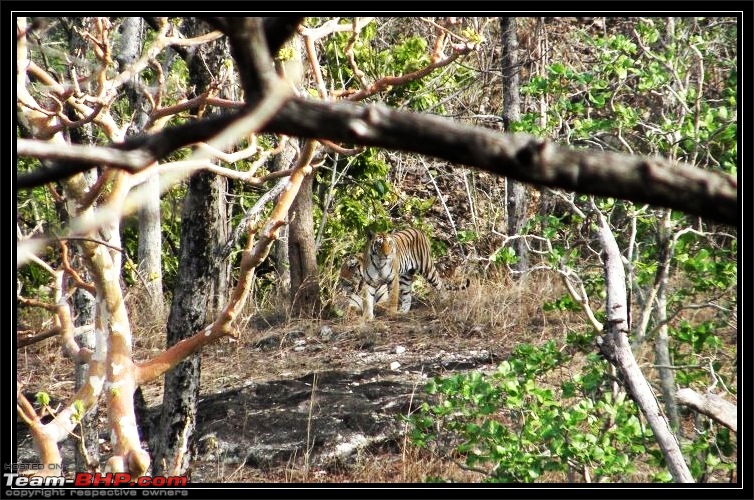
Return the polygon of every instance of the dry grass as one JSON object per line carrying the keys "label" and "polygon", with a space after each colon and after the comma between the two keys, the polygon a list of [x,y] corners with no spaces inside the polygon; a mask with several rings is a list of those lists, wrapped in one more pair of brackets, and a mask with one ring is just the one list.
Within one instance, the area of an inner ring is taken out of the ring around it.
{"label": "dry grass", "polygon": [[[258,381],[289,377],[298,372],[349,367],[347,353],[377,345],[401,343],[419,350],[432,350],[443,344],[452,348],[465,345],[499,352],[502,346],[511,346],[521,342],[540,342],[550,338],[562,338],[563,326],[560,319],[554,322],[541,310],[541,303],[562,293],[559,283],[541,275],[528,282],[513,282],[507,279],[475,279],[466,290],[437,293],[419,286],[413,312],[397,318],[378,316],[374,322],[365,323],[359,318],[324,320],[290,320],[287,311],[278,307],[286,299],[273,293],[256,294],[256,302],[250,301],[240,316],[239,329],[243,332],[238,341],[225,339],[204,349],[202,353],[202,393],[213,393],[235,387],[250,379]],[[56,401],[68,401],[74,394],[73,362],[63,356],[55,337],[18,350],[18,380],[23,384],[25,392],[47,391]],[[166,315],[159,316],[149,313],[143,296],[139,290],[131,290],[125,299],[133,334],[133,353],[135,361],[145,361],[165,349]],[[316,342],[323,326],[327,326],[340,335],[330,342],[326,356],[294,360],[295,340],[300,338]],[[163,380],[158,380],[141,387],[148,404],[160,404]],[[274,351],[256,352],[253,347],[266,338],[272,338],[280,344]],[[33,327],[40,328],[44,319],[41,315],[34,323]]]}
{"label": "dry grass", "polygon": [[[286,303],[285,298],[271,294],[258,294],[240,317],[241,335],[238,340],[225,339],[203,349],[201,393],[212,394],[239,387],[250,381],[259,382],[293,378],[326,370],[354,370],[354,353],[375,354],[393,351],[396,346],[404,346],[421,355],[431,356],[442,350],[449,352],[488,351],[504,358],[516,344],[525,343],[540,344],[551,339],[564,347],[566,332],[588,328],[586,320],[578,312],[544,312],[543,303],[561,296],[565,291],[558,277],[539,272],[523,280],[513,280],[506,276],[475,277],[466,290],[437,293],[418,284],[415,305],[410,313],[396,317],[380,316],[373,322],[365,323],[360,318],[323,320],[293,320],[276,305]],[[437,476],[459,482],[479,482],[481,475],[463,468],[461,460],[453,461],[433,455],[431,451],[417,448],[405,441],[390,449],[366,450],[351,465],[324,469],[309,466],[304,455],[292,456],[287,465],[263,470],[239,464],[203,464],[206,473],[222,482],[327,483],[418,483]],[[49,340],[18,350],[18,377],[26,391],[46,390],[56,401],[67,402],[73,394],[73,364],[61,356],[57,341]],[[165,317],[144,314],[138,294],[130,294],[127,301],[134,334],[134,359],[147,360],[165,348]],[[149,405],[160,404],[162,396],[162,379],[141,387]],[[587,362],[585,356],[577,355],[570,366],[543,383],[555,383]],[[549,474],[540,480],[554,482],[584,480],[577,474],[570,477]],[[296,350],[301,341],[323,347],[314,355]],[[648,366],[653,358],[651,350],[642,350],[637,357]],[[648,468],[642,466],[633,480],[649,480]],[[333,338],[323,339],[322,332],[326,327],[333,331]],[[260,342],[269,348],[259,349]]]}
{"label": "dry grass", "polygon": [[394,452],[366,453],[356,459],[356,463],[348,467],[320,468],[306,469],[295,456],[286,466],[264,470],[260,470],[244,467],[238,467],[219,477],[219,482],[251,483],[283,483],[288,484],[315,483],[360,483],[393,484],[400,483],[413,484],[426,482],[428,478],[438,478],[457,483],[479,483],[482,475],[464,468],[460,465],[460,461],[450,463],[433,455],[428,451],[408,445],[400,453]]}
{"label": "dry grass", "polygon": [[23,392],[29,394],[34,394],[40,391],[47,392],[51,397],[53,401],[63,401],[70,400],[74,393],[74,364],[64,357],[56,338],[51,338],[35,344],[17,350],[17,381],[21,383]]}

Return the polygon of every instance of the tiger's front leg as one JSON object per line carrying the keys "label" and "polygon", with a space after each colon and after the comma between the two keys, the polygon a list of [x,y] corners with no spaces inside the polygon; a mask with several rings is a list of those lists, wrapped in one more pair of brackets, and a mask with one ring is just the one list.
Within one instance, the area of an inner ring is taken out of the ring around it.
{"label": "tiger's front leg", "polygon": [[388,313],[392,316],[396,315],[399,309],[399,305],[400,289],[398,276],[396,273],[394,278],[389,284],[389,294]]}
{"label": "tiger's front leg", "polygon": [[362,289],[364,296],[362,303],[363,303],[363,317],[367,320],[374,320],[374,306],[375,300],[376,288],[368,284],[365,284]]}

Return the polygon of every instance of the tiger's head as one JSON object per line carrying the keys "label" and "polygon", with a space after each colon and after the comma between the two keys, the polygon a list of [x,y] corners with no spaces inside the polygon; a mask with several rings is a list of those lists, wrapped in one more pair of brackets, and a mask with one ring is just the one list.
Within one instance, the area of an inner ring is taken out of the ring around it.
{"label": "tiger's head", "polygon": [[375,256],[382,259],[389,257],[396,251],[396,244],[393,238],[387,233],[377,233],[371,236],[369,246],[370,253]]}
{"label": "tiger's head", "polygon": [[339,284],[341,289],[348,294],[360,291],[363,284],[363,275],[362,271],[363,267],[363,256],[359,254],[352,254],[346,256],[343,260],[339,276]]}

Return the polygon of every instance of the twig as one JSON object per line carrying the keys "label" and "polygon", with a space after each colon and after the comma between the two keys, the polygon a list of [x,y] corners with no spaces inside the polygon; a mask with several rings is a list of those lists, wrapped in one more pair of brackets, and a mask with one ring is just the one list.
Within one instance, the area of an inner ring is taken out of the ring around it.
{"label": "twig", "polygon": [[314,444],[311,438],[311,432],[313,413],[313,409],[315,400],[317,380],[317,373],[313,373],[310,400],[307,422],[307,435],[306,440],[307,448],[304,457],[305,478],[308,478],[310,466],[310,459]]}
{"label": "twig", "polygon": [[42,341],[49,338],[59,335],[63,332],[63,328],[60,326],[56,326],[35,335],[29,336],[24,338],[20,338],[17,340],[16,349],[18,349],[29,346]]}
{"label": "twig", "polygon": [[449,210],[441,192],[426,162],[423,157],[420,157],[420,160],[426,171],[437,193],[439,199],[444,209],[447,216],[462,255],[465,259],[466,256],[463,246],[458,241],[458,235],[455,224],[453,220]]}

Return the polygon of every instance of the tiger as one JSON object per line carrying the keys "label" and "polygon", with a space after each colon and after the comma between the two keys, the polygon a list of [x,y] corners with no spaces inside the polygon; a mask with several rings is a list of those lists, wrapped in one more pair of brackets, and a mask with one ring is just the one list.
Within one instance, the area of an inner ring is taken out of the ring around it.
{"label": "tiger", "polygon": [[467,287],[469,283],[455,287],[444,287],[431,256],[429,239],[424,233],[414,228],[409,228],[389,233],[379,233],[371,235],[365,248],[362,261],[362,278],[364,282],[361,286],[363,298],[362,308],[365,319],[374,319],[374,304],[379,301],[381,288],[387,285],[388,301],[387,309],[390,314],[409,311],[412,302],[411,291],[416,274],[420,274],[431,285],[436,289],[462,289]]}
{"label": "tiger", "polygon": [[[340,290],[347,296],[347,303],[346,307],[347,311],[359,314],[363,313],[363,306],[362,291],[364,283],[363,276],[363,254],[350,254],[344,257],[342,265],[340,269],[338,285]],[[377,290],[375,294],[375,304],[379,304],[387,298],[388,293],[387,284],[382,284]]]}

